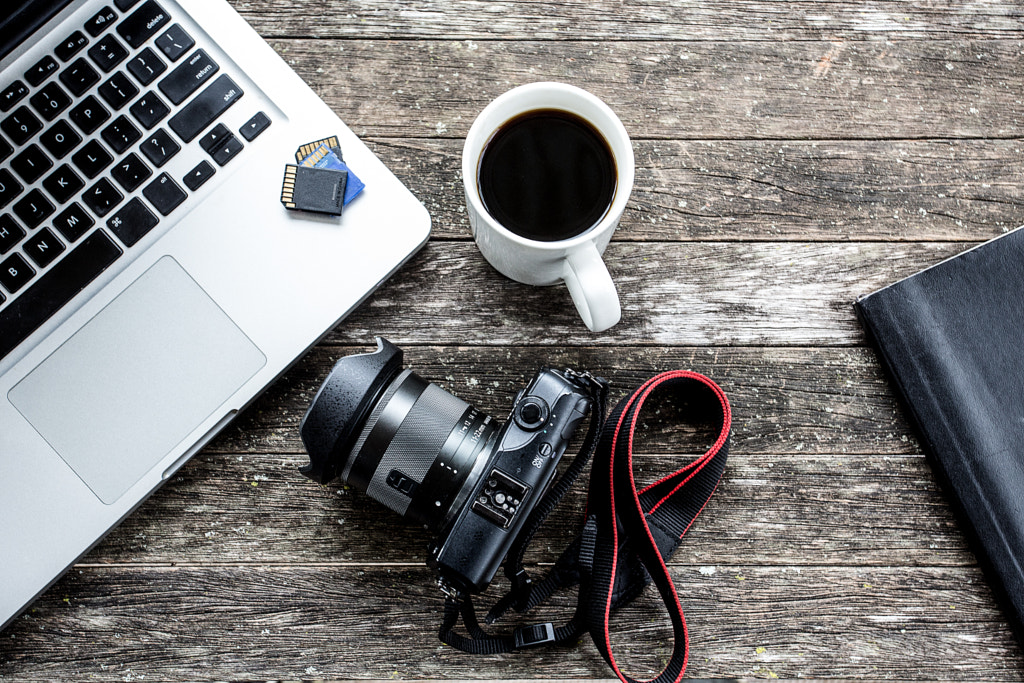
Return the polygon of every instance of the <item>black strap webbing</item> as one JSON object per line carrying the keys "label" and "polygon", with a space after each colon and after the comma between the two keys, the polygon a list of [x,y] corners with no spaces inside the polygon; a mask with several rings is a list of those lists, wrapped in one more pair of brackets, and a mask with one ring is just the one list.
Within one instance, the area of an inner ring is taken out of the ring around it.
{"label": "black strap webbing", "polygon": [[[489,635],[480,627],[469,595],[448,597],[440,637],[443,642],[470,653],[499,653],[540,645],[573,642],[585,631],[589,631],[599,651],[622,681],[635,682],[620,670],[612,653],[609,628],[610,614],[639,595],[647,583],[654,582],[670,614],[674,635],[673,653],[665,669],[649,683],[676,683],[681,679],[688,660],[688,637],[685,618],[666,563],[714,492],[725,468],[732,411],[724,392],[713,381],[695,372],[673,371],[656,375],[618,404],[601,429],[606,383],[594,381],[595,402],[588,434],[580,455],[548,495],[557,497],[539,504],[507,558],[505,570],[512,582],[512,590],[491,610],[486,622],[491,623],[511,608],[524,612],[542,602],[556,590],[580,583],[576,613],[566,625],[556,628],[550,622],[521,628],[506,636]],[[687,405],[695,418],[714,417],[719,433],[713,445],[692,463],[638,491],[633,474],[632,443],[641,410],[653,392],[669,392]],[[535,531],[573,483],[594,451],[585,527],[543,580],[533,584],[522,567],[523,554]],[[453,633],[460,614],[471,637]]]}

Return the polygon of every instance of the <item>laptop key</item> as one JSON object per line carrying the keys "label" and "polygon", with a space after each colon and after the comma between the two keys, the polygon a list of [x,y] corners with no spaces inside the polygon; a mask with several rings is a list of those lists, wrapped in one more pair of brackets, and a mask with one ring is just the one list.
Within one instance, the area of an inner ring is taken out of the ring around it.
{"label": "laptop key", "polygon": [[222,74],[210,85],[170,119],[168,125],[184,142],[189,142],[193,139],[236,102],[244,94],[241,88],[226,75]]}
{"label": "laptop key", "polygon": [[117,118],[101,132],[101,136],[111,147],[118,154],[122,153],[142,137],[141,132],[123,115]]}
{"label": "laptop key", "polygon": [[17,109],[0,123],[0,128],[11,138],[15,145],[19,146],[24,144],[36,133],[42,129],[42,124],[36,116],[25,106],[22,106]]}
{"label": "laptop key", "polygon": [[145,205],[139,198],[133,198],[107,221],[108,228],[129,248],[136,243],[158,224],[159,220]]}
{"label": "laptop key", "polygon": [[26,233],[9,214],[4,214],[0,216],[0,254],[4,254],[9,251],[25,237]]}
{"label": "laptop key", "polygon": [[39,85],[45,81],[48,77],[58,70],[59,66],[56,60],[52,56],[47,55],[25,72],[24,77],[29,84],[34,87]]}
{"label": "laptop key", "polygon": [[117,26],[117,33],[133,48],[138,48],[168,23],[171,18],[155,0],[147,0],[139,8]]}
{"label": "laptop key", "polygon": [[29,239],[26,243],[23,248],[25,252],[36,264],[40,268],[44,268],[48,265],[61,253],[65,250],[65,246],[48,228],[44,228]]}
{"label": "laptop key", "polygon": [[5,112],[9,111],[15,104],[28,95],[29,89],[22,81],[17,80],[2,91],[0,91],[0,111]]}
{"label": "laptop key", "polygon": [[0,169],[0,208],[4,207],[12,201],[21,193],[24,188],[7,169]]}
{"label": "laptop key", "polygon": [[74,242],[96,223],[90,216],[76,201],[68,207],[54,218],[53,223],[54,227],[70,242]]}
{"label": "laptop key", "polygon": [[124,106],[139,93],[139,89],[121,72],[117,72],[109,79],[98,88],[98,94],[116,111],[120,109]]}
{"label": "laptop key", "polygon": [[98,36],[102,33],[116,20],[118,15],[109,6],[105,6],[86,23],[84,29],[94,38]]}
{"label": "laptop key", "polygon": [[58,58],[63,62],[67,62],[82,49],[88,44],[89,40],[81,31],[75,31],[57,46],[54,51]]}
{"label": "laptop key", "polygon": [[167,106],[154,92],[151,91],[146,93],[138,100],[133,104],[129,110],[133,117],[148,130],[152,129],[156,124],[170,113],[170,109]]}
{"label": "laptop key", "polygon": [[42,186],[60,205],[67,202],[85,186],[85,182],[66,164],[62,164],[56,171],[43,180]]}
{"label": "laptop key", "polygon": [[107,150],[98,142],[94,140],[88,142],[85,146],[72,156],[72,161],[87,178],[92,179],[99,175],[103,170],[113,162],[113,158]]}
{"label": "laptop key", "polygon": [[102,178],[82,195],[82,198],[85,203],[97,216],[102,217],[106,216],[111,210],[119,204],[124,197],[106,178]]}
{"label": "laptop key", "polygon": [[151,48],[146,47],[127,64],[128,71],[143,85],[149,85],[158,76],[167,70],[167,66]]}
{"label": "laptop key", "polygon": [[106,73],[110,73],[114,68],[128,57],[129,52],[114,35],[107,35],[88,50],[87,55]]}
{"label": "laptop key", "polygon": [[200,147],[205,151],[209,153],[220,145],[222,141],[232,134],[223,123],[219,123],[199,140]]}
{"label": "laptop key", "polygon": [[30,281],[35,272],[28,264],[20,254],[14,253],[0,264],[0,283],[11,293],[15,293]]}
{"label": "laptop key", "polygon": [[174,24],[155,40],[155,46],[165,54],[170,61],[176,61],[188,50],[195,45],[194,39],[178,24]]}
{"label": "laptop key", "polygon": [[204,160],[195,166],[183,179],[184,184],[192,191],[195,191],[209,180],[216,173],[215,168],[208,162]]}
{"label": "laptop key", "polygon": [[110,114],[93,95],[89,95],[77,105],[70,110],[69,117],[74,124],[87,135],[92,133],[110,118]]}
{"label": "laptop key", "polygon": [[27,184],[33,183],[40,178],[45,171],[52,167],[53,163],[49,158],[35,143],[26,148],[18,155],[12,159],[11,166]]}
{"label": "laptop key", "polygon": [[114,3],[117,8],[123,12],[127,10],[137,3],[140,0],[114,0]]}
{"label": "laptop key", "polygon": [[0,135],[0,161],[4,160],[8,157],[14,152],[14,148]]}
{"label": "laptop key", "polygon": [[245,138],[245,140],[250,142],[256,138],[270,126],[271,122],[269,118],[264,112],[260,111],[248,120],[239,130],[240,134]]}
{"label": "laptop key", "polygon": [[163,216],[167,216],[187,198],[186,194],[171,178],[167,173],[163,173],[143,189],[143,194]]}
{"label": "laptop key", "polygon": [[33,189],[13,205],[13,210],[15,214],[28,229],[34,229],[54,212],[55,208],[38,189]]}
{"label": "laptop key", "polygon": [[158,168],[162,166],[171,158],[180,151],[180,147],[170,136],[164,129],[158,129],[155,133],[146,140],[140,147],[141,151],[145,154],[152,164]]}
{"label": "laptop key", "polygon": [[42,144],[52,155],[58,159],[63,158],[81,142],[82,138],[78,135],[67,121],[61,120],[41,135],[39,139]]}
{"label": "laptop key", "polygon": [[5,356],[119,258],[123,252],[102,229],[92,233],[6,307],[0,311],[0,358]]}
{"label": "laptop key", "polygon": [[47,121],[52,121],[63,111],[70,106],[72,101],[70,97],[55,81],[46,85],[29,100],[32,107]]}
{"label": "laptop key", "polygon": [[59,75],[60,81],[78,98],[99,81],[100,77],[96,70],[91,66],[87,60],[83,58],[79,58],[74,62]]}
{"label": "laptop key", "polygon": [[159,89],[175,104],[180,104],[218,72],[219,66],[203,49],[198,50],[160,82]]}
{"label": "laptop key", "polygon": [[138,188],[142,183],[152,175],[152,170],[135,153],[131,153],[119,162],[111,171],[111,175],[127,192],[131,192]]}
{"label": "laptop key", "polygon": [[218,165],[223,167],[239,153],[243,148],[243,144],[233,135],[231,135],[226,139],[216,148],[210,152],[211,156]]}

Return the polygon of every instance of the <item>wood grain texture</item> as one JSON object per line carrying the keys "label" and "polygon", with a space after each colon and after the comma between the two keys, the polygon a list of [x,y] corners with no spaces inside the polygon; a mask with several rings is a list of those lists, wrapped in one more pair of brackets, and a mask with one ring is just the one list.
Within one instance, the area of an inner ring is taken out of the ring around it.
{"label": "wood grain texture", "polygon": [[[442,602],[426,568],[399,565],[371,568],[336,566],[157,567],[85,567],[70,573],[5,634],[0,669],[20,681],[99,678],[156,681],[180,679],[184,670],[189,680],[381,678],[521,678],[525,673],[537,679],[606,678],[608,669],[586,636],[576,648],[528,651],[515,655],[470,657],[438,643],[436,636]],[[906,680],[1021,680],[1021,657],[978,571],[958,568],[851,568],[766,567],[716,564],[673,567],[673,577],[682,597],[692,635],[690,677],[887,678]],[[648,593],[613,620],[615,650],[629,672],[646,677],[656,673],[671,647],[671,634],[654,597]],[[569,594],[561,596],[541,618],[561,619],[571,611]]]}
{"label": "wood grain texture", "polygon": [[580,84],[608,103],[635,139],[781,139],[786,140],[940,138],[1019,138],[1024,136],[1024,100],[1020,99],[1019,75],[1024,67],[1024,54],[1017,40],[958,41],[954,40],[848,42],[839,50],[830,42],[643,42],[459,41],[407,40],[385,45],[373,40],[274,39],[269,42],[359,136],[463,138],[475,117],[491,99],[515,86],[534,81],[554,80]]}
{"label": "wood grain texture", "polygon": [[622,322],[595,337],[583,326],[564,286],[533,287],[510,281],[489,266],[471,241],[433,241],[327,338],[334,343],[365,344],[379,333],[399,345],[448,343],[455,339],[470,345],[676,345],[847,346],[864,344],[864,337],[853,308],[854,299],[971,247],[965,243],[806,243],[784,242],[611,243],[604,257],[621,296]]}
{"label": "wood grain texture", "polygon": [[[747,564],[759,566],[932,567],[972,567],[976,564],[923,457],[760,455],[731,453],[724,480],[700,522],[689,533],[672,564]],[[327,564],[370,566],[395,563],[419,566],[425,562],[427,544],[433,534],[411,524],[341,481],[320,488],[300,475],[297,468],[308,461],[303,455],[203,455],[199,456],[82,561],[82,565],[254,565]],[[530,555],[532,563],[551,563],[579,531],[587,489],[584,479],[543,528]],[[636,466],[638,480],[646,483],[683,465],[691,455],[639,456]]]}
{"label": "wood grain texture", "polygon": [[[808,141],[712,140],[708,141],[638,140],[633,143],[637,167],[634,188],[614,241],[874,241],[974,240],[989,239],[1024,224],[1024,191],[1021,186],[1019,164],[1006,162],[1021,156],[1024,145],[1020,140],[920,140]],[[368,144],[425,204],[432,215],[434,237],[442,239],[470,239],[461,174],[462,139],[370,138]]]}
{"label": "wood grain texture", "polygon": [[938,3],[829,1],[776,3],[759,0],[739,0],[712,3],[680,3],[667,0],[575,0],[571,2],[513,2],[502,0],[462,0],[453,3],[440,0],[297,0],[267,0],[260,2],[232,0],[232,4],[264,36],[373,38],[390,39],[426,37],[479,40],[537,38],[548,40],[598,39],[607,41],[669,39],[720,41],[836,39],[861,40],[964,37],[1017,38],[1024,34],[1024,14],[1018,4],[1008,1],[943,5]]}

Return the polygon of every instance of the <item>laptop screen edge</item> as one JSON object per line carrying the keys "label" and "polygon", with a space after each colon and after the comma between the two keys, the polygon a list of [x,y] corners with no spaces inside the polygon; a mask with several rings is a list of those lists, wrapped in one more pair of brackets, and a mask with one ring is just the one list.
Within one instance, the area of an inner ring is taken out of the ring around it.
{"label": "laptop screen edge", "polygon": [[7,9],[0,10],[0,61],[12,52],[42,26],[66,7],[71,4],[73,0],[23,0],[19,3],[15,0],[6,0]]}

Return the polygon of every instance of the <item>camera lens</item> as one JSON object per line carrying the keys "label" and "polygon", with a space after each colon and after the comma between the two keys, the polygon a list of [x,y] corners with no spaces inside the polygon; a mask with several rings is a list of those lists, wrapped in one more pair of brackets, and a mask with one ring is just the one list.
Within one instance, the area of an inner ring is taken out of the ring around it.
{"label": "camera lens", "polygon": [[457,397],[401,367],[401,351],[383,339],[378,339],[378,352],[342,358],[331,372],[304,418],[299,431],[312,461],[302,472],[323,484],[338,476],[392,510],[437,532],[465,501],[481,475],[500,427],[498,422]]}

